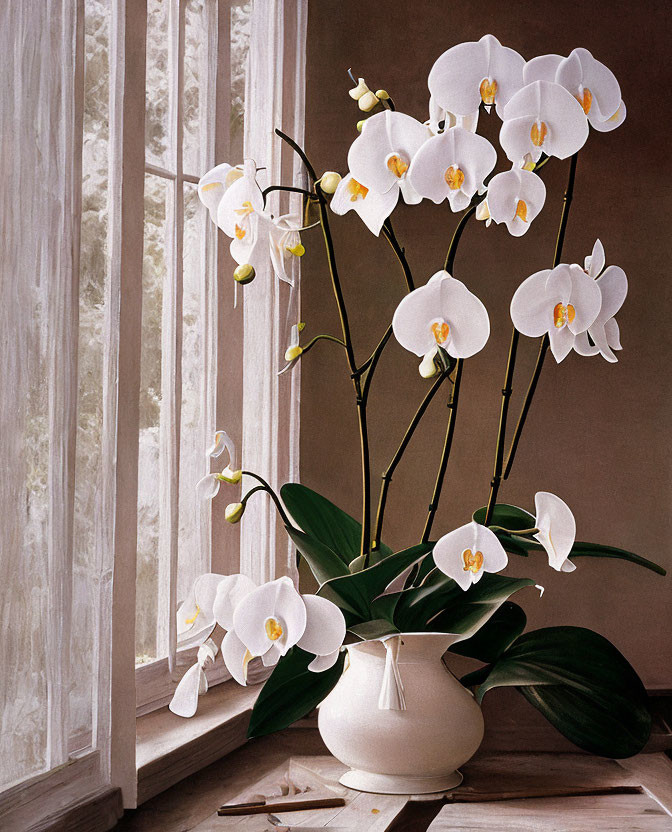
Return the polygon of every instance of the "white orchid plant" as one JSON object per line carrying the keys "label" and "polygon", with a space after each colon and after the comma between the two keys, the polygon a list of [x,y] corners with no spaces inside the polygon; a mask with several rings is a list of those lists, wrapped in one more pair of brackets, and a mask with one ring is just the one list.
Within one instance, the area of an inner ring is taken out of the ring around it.
{"label": "white orchid plant", "polygon": [[[541,490],[536,494],[534,512],[497,501],[501,485],[509,476],[547,351],[560,363],[572,352],[616,362],[621,345],[616,316],[627,295],[627,277],[619,266],[607,266],[600,239],[583,265],[563,262],[562,253],[580,151],[592,131],[612,131],[624,121],[625,109],[617,80],[587,49],[577,48],[567,57],[546,54],[529,61],[488,34],[479,41],[455,45],[437,59],[429,75],[429,118],[423,122],[398,111],[386,90],[372,91],[361,77],[349,94],[368,117],[358,123],[345,175],[330,171],[318,177],[304,150],[278,130],[306,166],[303,187],[272,184],[262,191],[255,162],[219,165],[202,178],[198,193],[216,225],[230,238],[236,281],[247,285],[270,255],[276,277],[296,287],[302,233],[320,226],[341,326],[340,335],[320,334],[301,346],[302,322],[290,321],[285,370],[296,365],[319,339],[332,342],[344,353],[360,427],[363,491],[361,523],[303,484],[286,483],[277,494],[259,474],[239,468],[235,446],[224,431],[218,431],[208,458],[228,454],[226,467],[200,481],[199,495],[207,500],[251,477],[256,484],[224,509],[227,521],[238,523],[252,494],[265,491],[272,498],[291,538],[319,584],[316,594],[302,595],[287,576],[257,587],[246,575],[202,575],[177,611],[178,645],[199,646],[198,659],[178,686],[170,709],[184,717],[195,714],[199,694],[208,689],[205,669],[220,653],[232,677],[245,686],[251,660],[273,670],[257,700],[249,727],[253,737],[285,727],[317,706],[343,673],[346,639],[383,639],[395,633],[446,632],[460,635],[451,651],[482,661],[483,666],[462,679],[480,699],[492,686],[513,685],[568,738],[587,751],[614,757],[633,755],[645,745],[651,729],[645,691],[634,669],[609,641],[588,629],[563,626],[525,632],[526,613],[509,598],[535,581],[500,574],[513,558],[545,551],[550,568],[568,574],[580,557],[620,558],[664,575],[664,569],[640,556],[609,545],[577,542],[573,512],[559,496]],[[569,170],[552,264],[523,280],[511,299],[512,336],[504,380],[489,499],[465,524],[433,539],[432,530],[453,440],[465,361],[486,347],[490,331],[488,310],[453,270],[460,238],[470,218],[504,224],[512,237],[522,237],[546,204],[545,167],[569,159]],[[385,237],[397,256],[407,291],[373,353],[363,361],[356,357],[330,229],[330,212],[340,215],[354,209],[371,232]],[[444,385],[450,390],[446,433],[429,510],[417,545],[396,552],[382,542],[386,501],[393,474],[430,403]],[[378,362],[393,334],[401,346],[420,359],[419,372],[429,385],[381,480],[377,509],[373,511],[367,423],[368,398]],[[401,201],[414,206],[426,199],[460,214],[443,266],[418,287],[389,218]],[[520,334],[539,340],[539,354],[516,425],[507,442],[507,424]],[[267,208],[267,195],[276,189],[302,194],[304,214],[274,216]],[[493,114],[501,120],[500,143],[506,159],[499,171],[497,149],[478,132],[479,119]],[[213,633],[226,633],[218,646]]]}

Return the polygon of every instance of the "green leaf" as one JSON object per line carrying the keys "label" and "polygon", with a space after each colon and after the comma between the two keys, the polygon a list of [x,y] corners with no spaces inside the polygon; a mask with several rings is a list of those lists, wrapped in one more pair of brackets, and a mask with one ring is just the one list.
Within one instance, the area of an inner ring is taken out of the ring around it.
{"label": "green leaf", "polygon": [[[536,527],[536,520],[535,516],[521,508],[507,504],[495,504],[489,527],[495,526],[513,531],[528,529]],[[486,512],[485,506],[476,510],[472,517],[474,521],[483,525],[485,520]]]}
{"label": "green leaf", "polygon": [[388,619],[377,619],[355,625],[349,628],[350,632],[365,640],[375,639],[387,635],[399,632],[397,628]]}
{"label": "green leaf", "polygon": [[[306,486],[295,483],[286,483],[280,490],[281,497],[292,518],[306,533],[336,553],[346,565],[360,555],[361,539],[361,524],[330,501]],[[379,552],[374,553],[374,561],[392,553],[392,549],[381,544]]]}
{"label": "green leaf", "polygon": [[321,584],[330,579],[349,574],[348,568],[338,556],[328,547],[310,535],[288,526],[286,526],[287,532],[299,551],[307,561],[317,581]]}
{"label": "green leaf", "polygon": [[391,581],[417,560],[432,549],[432,544],[422,543],[388,556],[376,564],[353,574],[349,574],[329,580],[321,586],[317,594],[330,600],[342,608],[357,612],[364,621],[372,619],[371,606],[374,599],[381,594]]}
{"label": "green leaf", "polygon": [[662,575],[666,575],[666,570],[662,567],[654,562],[631,552],[615,547],[583,542],[575,542],[570,553],[570,557],[572,560],[577,557],[591,557],[623,559],[641,566]]}
{"label": "green leaf", "polygon": [[285,728],[310,713],[328,694],[336,684],[343,670],[345,651],[341,652],[335,666],[322,672],[315,672],[308,670],[308,664],[314,659],[313,655],[294,646],[281,658],[261,690],[253,709],[247,734],[248,738],[263,736]]}
{"label": "green leaf", "polygon": [[401,632],[415,632],[428,631],[456,633],[473,635],[497,610],[512,594],[525,587],[534,585],[534,581],[527,579],[516,579],[495,574],[485,573],[477,584],[465,591],[438,569],[429,574],[421,586],[402,592],[395,609],[394,622]]}
{"label": "green leaf", "polygon": [[449,649],[455,653],[477,659],[486,663],[493,663],[506,650],[512,645],[525,629],[527,619],[524,610],[515,603],[507,601],[503,603],[477,632],[468,639],[458,642]]}
{"label": "green leaf", "polygon": [[497,660],[478,690],[477,697],[480,701],[489,689],[500,686],[515,686],[567,738],[585,751],[607,757],[620,758],[632,756],[642,750],[650,735],[651,717],[647,707],[646,691],[635,671],[619,651],[606,639],[593,631],[578,627],[550,627],[524,634]]}

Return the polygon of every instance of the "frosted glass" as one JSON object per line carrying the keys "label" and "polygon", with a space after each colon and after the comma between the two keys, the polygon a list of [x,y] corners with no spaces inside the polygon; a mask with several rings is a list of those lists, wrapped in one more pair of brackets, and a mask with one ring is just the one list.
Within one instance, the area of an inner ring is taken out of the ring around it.
{"label": "frosted glass", "polygon": [[146,162],[168,167],[170,133],[169,93],[170,75],[168,57],[168,36],[169,0],[148,0],[147,7],[146,85],[146,109],[145,124]]}
{"label": "frosted glass", "polygon": [[208,38],[207,26],[210,19],[206,12],[204,0],[188,0],[185,4],[185,41],[184,64],[183,117],[183,165],[185,173],[200,176],[205,172],[202,168],[202,146],[205,125],[200,121],[208,115],[203,112],[205,88],[207,82]]}

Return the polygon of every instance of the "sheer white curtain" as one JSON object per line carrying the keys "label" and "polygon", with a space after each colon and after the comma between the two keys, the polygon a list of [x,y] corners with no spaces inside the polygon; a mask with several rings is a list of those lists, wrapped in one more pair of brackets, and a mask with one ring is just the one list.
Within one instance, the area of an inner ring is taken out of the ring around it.
{"label": "sheer white curtain", "polygon": [[[244,308],[243,446],[242,453],[243,467],[261,473],[275,489],[287,481],[297,481],[299,464],[298,413],[300,390],[300,370],[298,366],[281,376],[276,373],[283,367],[291,323],[298,323],[299,298],[298,275],[294,290],[275,279],[269,259],[262,273],[245,289]],[[304,136],[305,102],[305,48],[307,13],[307,0],[265,0],[254,4],[250,42],[246,97],[245,156],[266,169],[259,176],[261,184],[305,184],[300,161],[273,132],[278,127],[302,145]],[[257,581],[266,581],[284,574],[295,576],[294,550],[270,500],[252,498],[246,510],[241,527],[241,570]],[[275,216],[290,209],[301,214],[301,197],[289,199],[275,191],[269,197],[268,205]]]}

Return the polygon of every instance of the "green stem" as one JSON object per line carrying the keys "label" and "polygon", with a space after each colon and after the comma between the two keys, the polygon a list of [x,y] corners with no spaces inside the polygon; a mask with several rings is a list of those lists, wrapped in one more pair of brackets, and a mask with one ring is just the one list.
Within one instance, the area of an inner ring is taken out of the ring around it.
{"label": "green stem", "polygon": [[398,448],[389,464],[383,473],[372,543],[372,550],[379,550],[388,491],[393,474],[403,455],[416,429],[429,405],[442,384],[448,377],[448,372],[443,372],[434,382],[432,386],[423,399],[406,431]]}
{"label": "green stem", "polygon": [[456,372],[451,399],[448,405],[449,413],[443,449],[432,498],[428,508],[428,512],[421,540],[423,543],[428,541],[439,502],[444,479],[451,450],[455,427],[458,406],[463,364],[463,359],[458,359],[456,365]]}
{"label": "green stem", "polygon": [[[549,337],[546,333],[541,340],[533,374],[529,384],[507,456],[503,477],[505,480],[509,477],[522,432],[527,418],[533,397],[540,377],[549,343]],[[571,157],[567,186],[563,200],[563,204],[553,260],[553,269],[559,264],[561,259],[565,235],[573,196],[578,156],[578,152]]]}
{"label": "green stem", "polygon": [[319,334],[311,339],[302,349],[301,355],[303,355],[311,349],[317,342],[321,340],[325,340],[333,342],[345,348],[345,344],[344,341],[334,336],[327,334]]}
{"label": "green stem", "polygon": [[468,221],[475,212],[477,207],[476,204],[466,209],[456,227],[448,249],[444,265],[444,270],[452,275],[453,265],[460,239]]}
{"label": "green stem", "polygon": [[415,289],[413,277],[408,263],[405,256],[405,249],[399,243],[394,232],[389,216],[382,226],[383,234],[390,244],[394,252],[398,259],[403,271],[409,293]]}
{"label": "green stem", "polygon": [[291,527],[293,526],[285,511],[277,494],[267,481],[259,475],[251,471],[243,470],[241,475],[247,475],[257,480],[261,485],[251,490],[241,501],[244,503],[254,491],[262,489],[268,492],[275,504],[278,512],[284,524]]}
{"label": "green stem", "polygon": [[266,203],[266,199],[268,194],[275,191],[289,192],[302,194],[309,198],[314,196],[313,193],[305,189],[299,187],[293,186],[272,185],[262,191],[262,195],[264,202],[264,206]]}
{"label": "green stem", "polygon": [[275,133],[293,149],[302,160],[312,180],[316,181],[318,177],[304,150],[292,139],[287,134],[276,128]]}

